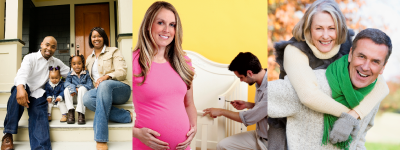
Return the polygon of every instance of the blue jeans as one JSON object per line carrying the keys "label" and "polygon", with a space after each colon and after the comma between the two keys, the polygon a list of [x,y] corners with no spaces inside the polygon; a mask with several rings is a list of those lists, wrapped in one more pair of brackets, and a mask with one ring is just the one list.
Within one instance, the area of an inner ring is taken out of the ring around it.
{"label": "blue jeans", "polygon": [[[29,107],[28,110],[29,120],[29,126],[28,124],[30,146],[32,150],[51,150],[51,146],[49,130],[49,124],[47,116],[48,104],[44,94],[43,96],[37,99],[33,97],[30,97],[30,93],[29,86],[25,84],[26,88],[26,91],[28,95],[30,103],[28,103]],[[11,90],[11,95],[8,101],[7,106],[7,113],[4,122],[4,129],[3,133],[17,134],[18,128],[18,123],[24,111],[24,107],[18,104],[16,99],[17,91],[16,86],[13,86]]]}
{"label": "blue jeans", "polygon": [[111,80],[107,80],[100,83],[98,87],[89,91],[84,95],[83,100],[84,105],[89,109],[95,112],[94,125],[93,123],[94,133],[94,140],[98,142],[108,142],[108,120],[115,122],[124,123],[128,123],[132,122],[130,114],[127,110],[114,107],[112,104],[122,104],[126,103],[129,99],[132,92],[130,86],[119,81]]}

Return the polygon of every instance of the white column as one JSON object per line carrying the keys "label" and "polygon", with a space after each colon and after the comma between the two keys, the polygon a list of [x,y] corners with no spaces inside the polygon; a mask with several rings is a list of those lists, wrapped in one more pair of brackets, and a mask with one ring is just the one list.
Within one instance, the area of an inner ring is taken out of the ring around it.
{"label": "white column", "polygon": [[132,0],[118,0],[117,5],[118,3],[118,34],[125,33],[132,33]]}
{"label": "white column", "polygon": [[2,10],[5,10],[5,0],[0,0],[0,11],[1,9],[0,14],[0,40],[4,39],[4,32],[5,34],[4,27],[4,11]]}
{"label": "white column", "polygon": [[[127,78],[129,83],[132,83],[132,63],[128,63],[133,61],[132,60],[132,38],[133,37],[128,34],[132,34],[132,0],[118,0],[117,5],[117,11],[118,11],[117,15],[118,35],[118,49],[120,49],[127,63],[128,70],[127,73]],[[120,36],[120,34],[125,34],[125,36]]]}
{"label": "white column", "polygon": [[5,35],[5,39],[21,39],[22,41],[22,28],[23,4],[23,0],[6,0],[6,16]]}
{"label": "white column", "polygon": [[[8,64],[6,65],[0,65],[0,70],[4,70],[0,74],[1,77],[0,82],[0,90],[8,90],[13,84],[13,80],[17,72],[20,67],[22,59],[22,50],[23,44],[19,41],[22,40],[22,14],[23,0],[6,0],[6,13],[5,30],[3,33],[5,32],[4,40],[0,44],[0,64]],[[4,5],[4,0],[0,0],[3,5],[2,8]],[[2,17],[0,17],[0,20],[5,19]],[[4,11],[4,9],[0,9],[0,11]],[[0,15],[5,16],[1,12]]]}

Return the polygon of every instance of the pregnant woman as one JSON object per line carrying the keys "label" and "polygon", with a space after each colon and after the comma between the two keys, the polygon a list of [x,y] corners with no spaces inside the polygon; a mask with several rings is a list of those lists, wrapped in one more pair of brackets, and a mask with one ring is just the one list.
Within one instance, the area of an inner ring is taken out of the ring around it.
{"label": "pregnant woman", "polygon": [[133,53],[132,72],[133,70],[132,89],[133,100],[136,116],[136,120],[133,129],[133,138],[132,143],[133,149],[173,149],[190,150],[189,145],[197,131],[196,126],[197,112],[193,100],[193,91],[192,82],[194,73],[190,60],[181,47],[182,41],[182,28],[179,16],[176,10],[170,3],[164,2],[155,2],[150,6],[145,15],[140,27],[138,41]]}

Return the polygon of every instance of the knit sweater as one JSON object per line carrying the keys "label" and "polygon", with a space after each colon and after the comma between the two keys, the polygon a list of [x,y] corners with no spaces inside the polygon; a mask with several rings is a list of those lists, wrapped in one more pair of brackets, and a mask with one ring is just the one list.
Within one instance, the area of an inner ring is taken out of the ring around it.
{"label": "knit sweater", "polygon": [[[301,149],[339,149],[330,143],[326,145],[322,145],[322,139],[324,124],[323,117],[323,113],[317,112],[302,104],[297,94],[288,77],[283,80],[277,80],[268,82],[268,111],[269,117],[276,118],[287,117],[287,126],[286,132],[288,145],[288,149],[294,149],[292,150]],[[350,146],[350,150],[359,149],[365,149],[365,137],[367,132],[373,125],[373,119],[379,108],[379,103],[373,107],[370,113],[366,114],[360,122],[360,129],[357,135],[353,137],[353,141]],[[331,91],[325,75],[325,70],[315,70],[311,72],[316,76],[316,80],[315,84],[318,84],[319,89],[326,95],[331,96]],[[375,87],[380,88],[385,88],[386,84],[381,84],[382,80],[378,80]],[[382,99],[378,99],[379,102],[389,93],[380,93]],[[371,98],[371,93],[364,98],[366,99]]]}

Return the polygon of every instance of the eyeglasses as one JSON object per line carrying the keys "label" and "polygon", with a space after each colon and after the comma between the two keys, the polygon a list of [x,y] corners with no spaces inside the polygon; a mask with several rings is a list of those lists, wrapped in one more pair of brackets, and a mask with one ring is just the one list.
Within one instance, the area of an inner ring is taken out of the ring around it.
{"label": "eyeglasses", "polygon": [[60,67],[59,66],[55,67],[51,66],[49,68],[50,71],[54,69],[55,70],[60,70]]}

